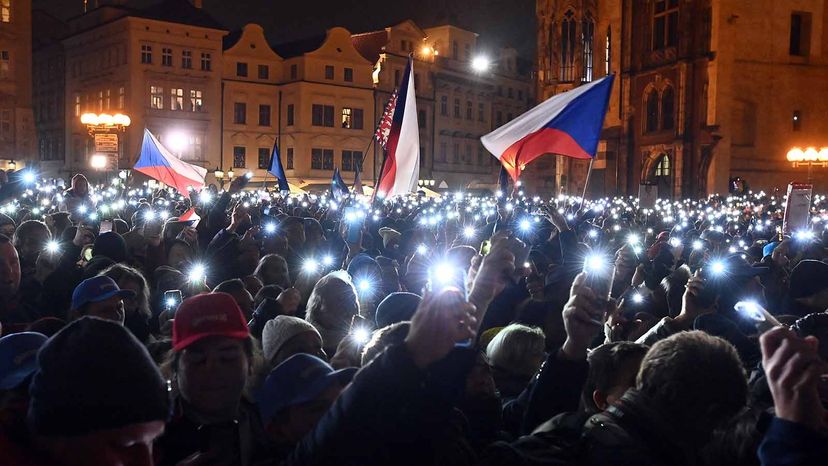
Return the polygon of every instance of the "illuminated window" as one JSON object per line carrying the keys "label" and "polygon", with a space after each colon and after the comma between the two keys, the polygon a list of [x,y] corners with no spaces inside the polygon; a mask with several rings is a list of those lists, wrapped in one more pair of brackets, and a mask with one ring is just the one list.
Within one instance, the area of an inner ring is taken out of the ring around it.
{"label": "illuminated window", "polygon": [[293,169],[294,167],[294,149],[292,148],[287,148],[287,152],[286,169]]}
{"label": "illuminated window", "polygon": [[182,50],[182,68],[187,69],[191,69],[192,67],[192,51],[188,50],[184,50],[183,52]]}
{"label": "illuminated window", "polygon": [[612,41],[612,36],[611,27],[608,27],[607,32],[605,46],[605,74],[609,75],[611,71],[611,63]]}
{"label": "illuminated window", "polygon": [[240,146],[233,146],[233,168],[246,168],[246,147]]}
{"label": "illuminated window", "polygon": [[10,23],[11,13],[11,0],[0,0],[0,22],[6,23]]}
{"label": "illuminated window", "polygon": [[81,115],[81,98],[79,94],[75,94],[74,97],[74,113],[76,117]]}
{"label": "illuminated window", "polygon": [[106,89],[105,94],[105,108],[108,110],[112,109],[111,108],[111,91],[110,89]]}
{"label": "illuminated window", "polygon": [[97,99],[98,103],[98,112],[102,112],[104,108],[104,92],[102,91],[98,91],[98,95]]}
{"label": "illuminated window", "polygon": [[258,169],[268,169],[270,165],[270,156],[271,150],[268,148],[258,148]]}
{"label": "illuminated window", "polygon": [[199,112],[203,111],[203,91],[199,90],[194,90],[190,90],[191,110],[194,112]]}
{"label": "illuminated window", "polygon": [[349,130],[352,126],[352,108],[342,108],[341,117],[341,127]]}
{"label": "illuminated window", "polygon": [[171,94],[171,105],[170,110],[184,110],[184,88],[170,88]]}
{"label": "illuminated window", "polygon": [[678,20],[679,0],[655,0],[654,5],[652,27],[652,50],[660,50],[676,46],[678,38]]}
{"label": "illuminated window", "polygon": [[668,156],[663,156],[656,167],[655,172],[655,177],[666,177],[670,176],[670,171],[671,169],[670,164],[670,160]]}

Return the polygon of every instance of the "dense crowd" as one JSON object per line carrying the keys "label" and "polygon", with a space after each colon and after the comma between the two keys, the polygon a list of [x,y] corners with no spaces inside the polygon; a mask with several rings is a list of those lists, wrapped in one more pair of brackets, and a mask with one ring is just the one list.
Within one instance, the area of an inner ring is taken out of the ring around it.
{"label": "dense crowd", "polygon": [[224,190],[212,186],[183,195],[153,182],[138,183],[125,173],[94,187],[79,173],[69,181],[40,179],[32,170],[0,175],[0,465],[398,465],[822,465],[828,456],[828,255],[828,200],[814,195],[808,227],[784,231],[785,198],[778,193],[748,192],[738,196],[640,204],[636,198],[526,197],[521,190],[487,195],[456,192],[433,198],[420,193],[386,200],[339,194],[290,194],[250,188],[247,177],[238,177]]}

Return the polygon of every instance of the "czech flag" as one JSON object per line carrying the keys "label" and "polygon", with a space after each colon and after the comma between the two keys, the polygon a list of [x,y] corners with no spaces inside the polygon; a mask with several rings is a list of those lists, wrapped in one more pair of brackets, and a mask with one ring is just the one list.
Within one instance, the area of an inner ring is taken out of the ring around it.
{"label": "czech flag", "polygon": [[608,105],[614,79],[614,75],[609,75],[604,78],[552,97],[512,121],[481,138],[482,144],[498,158],[513,180],[517,181],[521,172],[529,162],[545,154],[557,154],[580,159],[594,159]]}
{"label": "czech flag", "polygon": [[332,179],[331,188],[332,196],[338,201],[349,193],[348,188],[341,176],[338,167],[336,167]]}
{"label": "czech flag", "polygon": [[419,158],[420,154],[419,137],[419,128],[417,118],[416,97],[414,85],[413,59],[409,57],[397,97],[386,148],[386,154],[376,191],[380,197],[386,197],[409,193],[415,190],[419,174]]}
{"label": "czech flag", "polygon": [[135,170],[169,186],[173,187],[185,196],[188,196],[188,188],[199,189],[205,186],[206,169],[180,160],[162,145],[149,130],[145,128],[140,156],[134,167]]}
{"label": "czech flag", "polygon": [[278,146],[275,142],[272,151],[270,164],[269,166],[268,173],[272,174],[276,178],[280,192],[289,192],[290,188],[280,159],[280,155]]}

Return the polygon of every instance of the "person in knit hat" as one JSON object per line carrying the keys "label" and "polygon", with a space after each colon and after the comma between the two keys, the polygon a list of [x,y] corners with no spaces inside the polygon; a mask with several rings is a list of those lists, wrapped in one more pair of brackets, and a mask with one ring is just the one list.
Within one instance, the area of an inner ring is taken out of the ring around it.
{"label": "person in knit hat", "polygon": [[265,324],[262,336],[262,347],[266,363],[270,368],[274,368],[293,355],[300,353],[306,353],[324,359],[328,359],[322,347],[322,337],[313,325],[302,319],[293,316],[279,315]]}
{"label": "person in knit hat", "polygon": [[397,292],[389,295],[381,302],[377,308],[375,318],[375,322],[378,329],[391,325],[398,322],[410,321],[423,298],[415,294],[406,292]]}
{"label": "person in knit hat", "polygon": [[164,424],[169,415],[169,403],[166,383],[144,347],[122,325],[93,317],[85,317],[72,323],[46,342],[37,356],[37,369],[33,376],[29,391],[31,396],[27,417],[27,429],[22,438],[12,439],[0,432],[0,463],[7,466],[44,464],[68,466],[83,465],[153,465],[153,441],[164,431]]}
{"label": "person in knit hat", "polygon": [[0,234],[4,235],[10,238],[12,238],[16,229],[16,225],[13,219],[6,214],[0,213]]}
{"label": "person in knit hat", "polygon": [[105,256],[117,263],[127,261],[127,248],[126,243],[119,233],[111,232],[106,232],[101,234],[95,239],[92,253],[94,257]]}
{"label": "person in knit hat", "polygon": [[381,227],[378,231],[383,243],[383,248],[387,250],[392,249],[398,248],[402,235],[397,231],[391,228],[387,227]]}

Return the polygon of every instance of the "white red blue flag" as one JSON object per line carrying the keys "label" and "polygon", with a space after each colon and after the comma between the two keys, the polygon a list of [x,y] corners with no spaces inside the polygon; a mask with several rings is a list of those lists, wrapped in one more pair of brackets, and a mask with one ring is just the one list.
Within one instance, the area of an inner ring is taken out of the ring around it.
{"label": "white red blue flag", "polygon": [[199,189],[205,186],[206,169],[180,160],[161,144],[149,130],[145,128],[140,156],[133,169],[174,188],[184,195],[188,196],[188,188]]}
{"label": "white red blue flag", "polygon": [[396,107],[397,99],[397,90],[395,90],[390,97],[386,105],[381,119],[376,130],[375,137],[383,149],[387,148],[388,137],[390,133],[392,125],[394,112]]}
{"label": "white red blue flag", "polygon": [[377,186],[376,192],[381,197],[386,197],[409,193],[415,190],[419,174],[419,158],[420,154],[419,139],[419,128],[417,118],[416,98],[413,74],[413,59],[409,58],[407,66],[403,75],[400,90],[397,96],[386,149],[386,156]]}
{"label": "white red blue flag", "polygon": [[529,162],[545,154],[557,154],[580,159],[591,159],[595,156],[610,97],[614,75],[609,75],[591,83],[580,86],[572,90],[552,97],[510,122],[481,138],[483,145],[498,158],[513,180],[517,181],[521,172]]}

